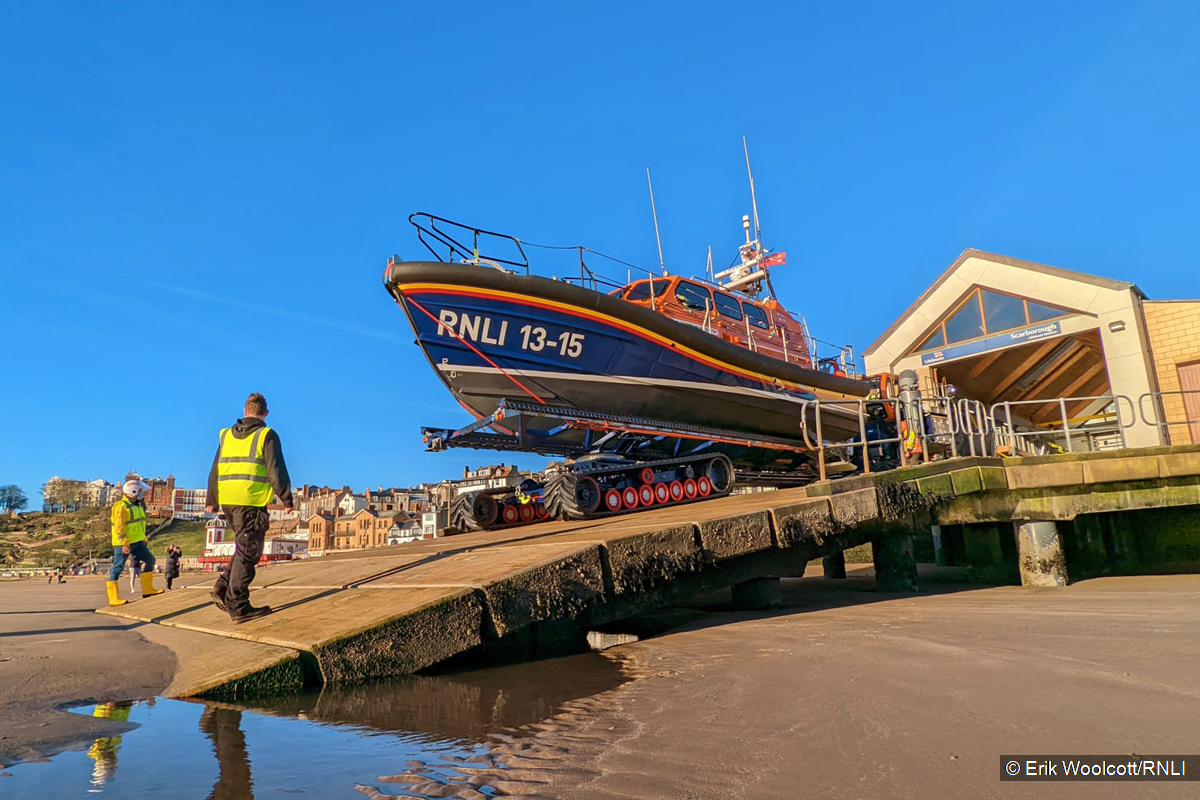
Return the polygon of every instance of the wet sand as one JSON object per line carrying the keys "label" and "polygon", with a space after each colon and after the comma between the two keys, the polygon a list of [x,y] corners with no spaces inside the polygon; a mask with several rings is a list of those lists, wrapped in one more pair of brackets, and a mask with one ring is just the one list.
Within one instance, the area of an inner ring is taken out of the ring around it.
{"label": "wet sand", "polygon": [[[1200,746],[1200,575],[1089,580],[1064,589],[980,588],[927,580],[920,596],[880,596],[867,570],[853,570],[849,581],[785,581],[785,608],[771,612],[736,612],[718,607],[672,617],[693,621],[663,636],[613,648],[598,656],[576,657],[441,678],[414,678],[403,692],[395,684],[337,690],[284,702],[274,713],[388,729],[416,729],[490,742],[493,753],[456,764],[466,779],[439,784],[415,761],[407,772],[358,778],[363,796],[477,796],[486,785],[510,795],[551,798],[729,798],[1192,797],[1195,784],[1001,783],[1001,754],[1187,754]],[[90,612],[104,586],[78,579],[65,586],[0,584],[0,701],[0,753],[42,754],[90,740],[104,722],[50,710],[58,704],[152,696],[169,682],[174,666],[169,651],[143,641],[135,629]]]}
{"label": "wet sand", "polygon": [[[64,584],[47,584],[45,577],[0,581],[0,764],[49,756],[64,749],[85,746],[97,737],[124,729],[124,725],[68,713],[63,709],[89,703],[154,697],[168,685],[176,665],[170,649],[149,643],[136,632],[139,625],[93,613],[105,601],[105,577],[68,577]],[[128,578],[124,579],[121,596],[128,598]]]}
{"label": "wet sand", "polygon": [[821,579],[785,582],[786,609],[769,614],[719,613],[686,629],[606,652],[639,680],[573,703],[560,715],[519,732],[535,736],[496,736],[496,754],[507,769],[486,774],[491,784],[510,793],[560,798],[732,798],[1195,797],[1196,783],[1001,783],[1001,754],[1185,754],[1200,750],[1200,575],[1095,579],[1063,589],[931,587],[939,593],[880,600],[868,578],[829,583]]}

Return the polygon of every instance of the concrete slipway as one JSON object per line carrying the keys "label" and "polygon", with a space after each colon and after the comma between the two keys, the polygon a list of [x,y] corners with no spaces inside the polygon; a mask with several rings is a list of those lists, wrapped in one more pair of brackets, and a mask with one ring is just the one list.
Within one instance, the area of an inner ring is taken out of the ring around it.
{"label": "concrete slipway", "polygon": [[[1200,509],[1200,445],[1033,458],[963,458],[774,492],[745,495],[583,522],[547,522],[509,530],[460,535],[395,547],[336,554],[261,568],[254,584],[253,602],[272,606],[270,616],[237,626],[208,599],[211,581],[119,607],[99,609],[101,613],[148,623],[138,630],[148,639],[172,648],[179,664],[167,696],[240,697],[294,691],[306,685],[350,683],[414,673],[486,643],[565,633],[619,619],[701,591],[733,585],[736,598],[749,605],[768,601],[778,586],[768,579],[801,575],[808,561],[871,541],[881,591],[911,591],[917,587],[912,533],[933,524],[970,526],[973,538],[1012,536],[1011,522],[1039,521],[1038,535],[1016,537],[1017,559],[1024,583],[1047,585],[1064,582],[1069,564],[1064,552],[1090,564],[1119,552],[1145,554],[1130,568],[1139,571],[1197,571],[1200,567],[1200,536],[1192,523],[1177,542],[1160,542],[1148,548],[1123,539],[1150,535],[1136,525],[1107,526],[1105,538],[1072,521],[1145,509]],[[1065,548],[1055,532],[1054,521],[1072,524],[1072,540]],[[978,547],[973,551],[1001,553],[1001,545]]]}

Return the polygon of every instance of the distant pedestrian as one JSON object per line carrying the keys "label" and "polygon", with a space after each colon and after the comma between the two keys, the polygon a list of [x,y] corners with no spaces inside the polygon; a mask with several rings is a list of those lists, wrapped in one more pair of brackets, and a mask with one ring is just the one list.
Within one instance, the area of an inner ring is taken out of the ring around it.
{"label": "distant pedestrian", "polygon": [[181,553],[181,549],[173,545],[167,547],[166,561],[164,571],[167,589],[171,591],[173,580],[179,576],[179,566]]}
{"label": "distant pedestrian", "polygon": [[219,506],[235,534],[235,550],[231,561],[218,578],[212,593],[213,602],[237,623],[267,615],[271,609],[267,606],[255,608],[249,604],[250,585],[256,573],[256,565],[262,554],[269,523],[267,508],[274,494],[290,514],[293,510],[293,498],[279,437],[264,421],[269,412],[265,398],[260,393],[252,393],[244,403],[244,417],[231,427],[221,430],[208,482],[208,497],[217,501],[205,509],[210,514]]}
{"label": "distant pedestrian", "polygon": [[111,538],[114,549],[112,568],[106,585],[109,605],[117,606],[128,602],[118,598],[118,581],[128,558],[132,556],[133,568],[141,567],[140,577],[143,597],[149,597],[163,592],[153,588],[153,572],[155,560],[146,543],[146,519],[144,496],[150,487],[140,480],[128,480],[122,486],[123,497],[113,507],[111,513]]}

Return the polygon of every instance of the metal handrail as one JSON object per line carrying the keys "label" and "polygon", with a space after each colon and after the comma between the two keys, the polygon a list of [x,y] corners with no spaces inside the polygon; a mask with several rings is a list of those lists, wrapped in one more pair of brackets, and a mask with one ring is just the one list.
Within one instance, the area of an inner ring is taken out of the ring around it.
{"label": "metal handrail", "polygon": [[[1125,431],[1136,423],[1137,417],[1133,401],[1126,395],[1109,394],[1101,395],[1016,401],[1003,401],[993,404],[989,409],[989,414],[993,427],[998,430],[1004,429],[1007,440],[1013,448],[1017,447],[1020,439],[1038,434],[1032,431],[1019,432],[1013,418],[1013,407],[1057,405],[1059,412],[1059,420],[1062,424],[1061,430],[1065,439],[1065,452],[1074,452],[1071,431],[1071,421],[1067,413],[1067,403],[1086,401],[1106,401],[1114,406],[1116,419],[1116,429],[1121,437],[1121,449],[1127,447]],[[1122,415],[1122,402],[1127,403],[1129,407],[1129,422],[1127,423]],[[1004,413],[1004,424],[1002,427],[996,415],[1001,408]],[[1081,426],[1074,430],[1082,430]],[[1098,430],[1094,427],[1089,430]]]}
{"label": "metal handrail", "polygon": [[[1185,419],[1180,421],[1171,421],[1161,418],[1166,416],[1161,402],[1164,397],[1171,396],[1185,397],[1189,395],[1200,397],[1200,390],[1174,390],[1172,391],[1146,392],[1139,396],[1137,404],[1137,411],[1143,423],[1166,431],[1169,437],[1171,427],[1178,426],[1200,425],[1200,418],[1196,419],[1189,418],[1185,402]],[[1146,401],[1152,398],[1158,401],[1154,404],[1152,421],[1146,414]]]}
{"label": "metal handrail", "polygon": [[[452,262],[456,257],[470,263],[493,262],[523,269],[529,274],[529,261],[519,239],[507,234],[477,228],[423,212],[415,212],[407,219],[418,230],[418,240],[440,261],[447,261],[426,239],[427,235],[448,250],[447,257]],[[511,242],[515,245],[521,257],[520,261],[489,255],[481,257],[479,249],[480,236],[496,238]],[[472,241],[470,246],[458,240],[452,233],[444,228],[448,228],[470,232]],[[425,220],[425,224],[417,220]]]}

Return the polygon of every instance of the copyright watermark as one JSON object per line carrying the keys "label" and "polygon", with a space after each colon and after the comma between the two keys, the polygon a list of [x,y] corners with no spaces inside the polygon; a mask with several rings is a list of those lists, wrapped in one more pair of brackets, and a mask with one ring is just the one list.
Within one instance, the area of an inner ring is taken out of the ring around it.
{"label": "copyright watermark", "polygon": [[1200,755],[1126,755],[1122,756],[1034,755],[1001,755],[1001,781],[1200,781]]}

